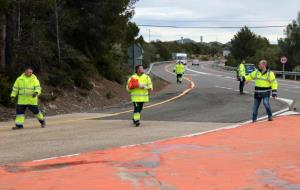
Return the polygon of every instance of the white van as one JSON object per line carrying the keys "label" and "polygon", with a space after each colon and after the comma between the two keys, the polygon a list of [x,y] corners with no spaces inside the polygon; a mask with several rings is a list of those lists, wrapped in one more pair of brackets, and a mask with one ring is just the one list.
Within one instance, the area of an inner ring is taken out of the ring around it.
{"label": "white van", "polygon": [[187,66],[188,58],[186,53],[176,53],[175,57],[176,61],[176,62],[180,62],[179,61],[183,63],[185,66],[186,64]]}

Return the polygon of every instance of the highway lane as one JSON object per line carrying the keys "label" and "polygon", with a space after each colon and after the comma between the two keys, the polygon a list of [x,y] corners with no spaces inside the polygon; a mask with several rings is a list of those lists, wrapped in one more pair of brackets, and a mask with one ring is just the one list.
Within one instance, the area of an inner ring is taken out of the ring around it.
{"label": "highway lane", "polygon": [[[152,109],[145,110],[142,115],[144,120],[167,121],[203,122],[234,123],[246,121],[251,118],[253,99],[253,95],[250,94],[241,96],[238,92],[238,82],[233,79],[232,73],[228,73],[214,70],[203,66],[212,63],[208,62],[199,67],[191,67],[189,63],[188,68],[192,68],[196,71],[187,70],[185,77],[191,76],[195,84],[195,88],[189,94],[174,102]],[[164,65],[161,65],[154,67],[152,72],[156,75],[172,83],[172,88],[182,88],[188,86],[187,81],[181,85],[175,85],[176,79],[174,74],[172,74],[172,70],[173,64],[168,67]],[[272,100],[273,111],[276,112],[288,106],[285,103]],[[107,119],[121,119],[126,120],[131,117],[129,113],[124,115],[113,117]],[[260,116],[266,115],[264,109],[260,109]],[[247,89],[249,92],[253,91],[252,87],[248,85]]]}
{"label": "highway lane", "polygon": [[[217,129],[230,126],[234,123],[248,120],[250,118],[253,99],[251,95],[240,96],[237,92],[231,90],[215,87],[230,84],[234,87],[237,82],[226,80],[210,75],[204,75],[189,71],[188,70],[187,75],[191,75],[196,86],[190,93],[174,101],[144,110],[142,127],[138,129],[133,127],[130,119],[132,114],[123,114],[114,117],[110,117],[111,113],[127,110],[131,110],[131,106],[122,106],[106,110],[105,113],[97,113],[82,115],[74,115],[63,117],[56,117],[48,118],[48,128],[42,129],[31,127],[21,131],[12,131],[8,128],[1,128],[0,133],[0,165],[10,163],[42,159],[80,153],[112,148],[127,145],[137,144],[186,135]],[[189,83],[186,80],[181,86],[175,83],[176,79],[172,71],[172,65],[158,65],[153,68],[153,73],[171,83],[167,88],[154,98],[154,102],[158,102],[167,98],[174,97],[189,87]],[[272,104],[275,111],[280,110],[286,106],[282,102],[273,101]],[[29,121],[30,126],[37,121]],[[198,68],[200,72],[204,72],[202,68]],[[13,122],[4,125],[11,126]],[[265,114],[262,108],[261,115]]]}
{"label": "highway lane", "polygon": [[[214,62],[201,62],[201,66],[193,66],[189,65],[187,69],[194,70],[191,72],[195,74],[206,73],[208,73],[214,75],[219,78],[222,78],[228,82],[226,82],[222,83],[222,86],[226,86],[230,88],[234,87],[234,88],[238,89],[238,83],[235,79],[235,72],[226,71],[219,68],[214,65]],[[278,79],[279,85],[279,90],[278,92],[280,97],[287,99],[295,100],[296,99],[300,97],[300,81],[284,80]],[[246,91],[253,93],[254,88],[254,84],[253,83],[249,83],[246,87]],[[199,73],[196,72],[201,72]]]}

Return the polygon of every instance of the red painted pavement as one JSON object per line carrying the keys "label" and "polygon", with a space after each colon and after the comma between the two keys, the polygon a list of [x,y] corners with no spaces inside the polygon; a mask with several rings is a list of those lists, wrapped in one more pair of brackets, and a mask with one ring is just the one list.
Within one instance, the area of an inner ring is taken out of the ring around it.
{"label": "red painted pavement", "polygon": [[267,190],[271,189],[300,190],[300,116],[286,116],[284,117],[276,118],[274,122],[265,122],[247,125],[240,128],[215,132],[188,138],[180,138],[152,144],[90,153],[68,158],[59,158],[54,160],[24,163],[2,167],[0,169],[0,190],[99,190],[156,189],[171,190],[175,189],[194,190],[198,189],[205,190],[257,190]]}

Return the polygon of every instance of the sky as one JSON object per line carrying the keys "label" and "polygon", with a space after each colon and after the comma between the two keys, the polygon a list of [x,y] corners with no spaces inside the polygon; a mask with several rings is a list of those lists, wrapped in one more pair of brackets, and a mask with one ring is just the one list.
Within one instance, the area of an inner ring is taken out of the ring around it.
{"label": "sky", "polygon": [[[211,0],[207,1],[201,0],[139,0],[135,6],[135,14],[133,21],[140,25],[161,25],[191,27],[207,26],[212,27],[222,27],[226,26],[235,27],[246,26],[286,25],[297,18],[297,15],[300,10],[300,0]],[[204,42],[218,41],[224,43],[229,42],[240,29],[189,29],[167,28],[140,27],[140,34],[143,35],[145,40],[149,42],[149,32],[150,34],[150,40],[155,40],[168,41],[179,40],[181,37],[193,39],[199,43],[201,35]],[[255,33],[268,38],[270,42],[276,44],[278,39],[284,37],[284,28],[268,28],[266,29],[252,29]]]}

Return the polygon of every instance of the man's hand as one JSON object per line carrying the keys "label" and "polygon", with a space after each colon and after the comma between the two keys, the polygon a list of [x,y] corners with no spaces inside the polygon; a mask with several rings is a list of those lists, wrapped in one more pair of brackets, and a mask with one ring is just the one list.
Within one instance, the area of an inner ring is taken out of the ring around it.
{"label": "man's hand", "polygon": [[139,84],[139,88],[141,89],[145,89],[145,85],[140,83]]}
{"label": "man's hand", "polygon": [[272,91],[272,96],[275,100],[276,99],[278,95],[277,96],[277,91]]}
{"label": "man's hand", "polygon": [[38,93],[36,92],[31,96],[34,98],[38,96]]}

